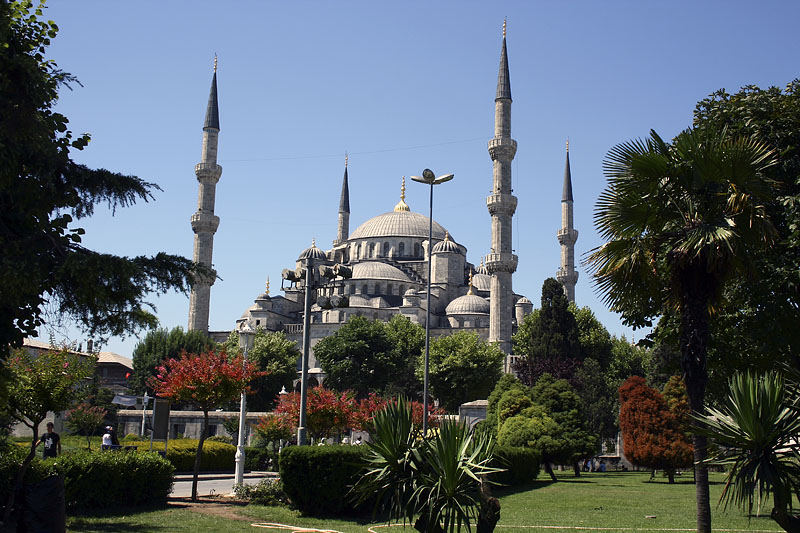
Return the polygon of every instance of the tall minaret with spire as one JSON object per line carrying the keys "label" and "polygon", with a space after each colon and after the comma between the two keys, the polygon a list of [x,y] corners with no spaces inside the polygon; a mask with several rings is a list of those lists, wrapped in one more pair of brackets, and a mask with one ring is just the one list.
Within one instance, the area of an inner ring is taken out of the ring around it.
{"label": "tall minaret with spire", "polygon": [[342,185],[338,217],[338,224],[337,237],[333,244],[336,246],[346,241],[349,236],[349,222],[350,212],[349,197],[348,174],[348,156],[345,154],[345,167]]}
{"label": "tall minaret with spire", "polygon": [[575,303],[575,286],[578,279],[578,273],[575,269],[574,245],[578,237],[578,231],[574,229],[573,220],[573,200],[569,154],[569,140],[566,142],[566,161],[562,193],[561,208],[561,227],[556,234],[561,247],[561,265],[557,272],[556,278],[563,286],[566,297],[571,302]]}
{"label": "tall minaret with spire", "polygon": [[512,253],[512,220],[517,204],[517,198],[512,195],[511,178],[511,164],[517,149],[517,142],[510,137],[511,125],[511,105],[512,101],[506,43],[506,23],[504,20],[502,46],[495,103],[495,134],[488,144],[489,153],[493,162],[493,193],[487,197],[487,207],[492,219],[491,253],[486,256],[485,266],[492,277],[490,291],[490,318],[489,341],[496,343],[504,353],[511,353],[512,321],[514,310],[512,283],[512,274],[517,269],[518,257]]}
{"label": "tall minaret with spire", "polygon": [[[217,163],[218,136],[220,129],[217,90],[217,59],[215,55],[214,62],[214,70],[203,129],[201,162],[195,166],[195,173],[199,183],[198,204],[197,212],[191,216],[191,225],[194,235],[193,261],[212,268],[213,238],[219,224],[219,217],[214,214],[215,198],[215,188],[223,170]],[[211,286],[214,282],[214,276],[197,279],[191,288],[188,329],[208,332],[209,323],[210,293]]]}

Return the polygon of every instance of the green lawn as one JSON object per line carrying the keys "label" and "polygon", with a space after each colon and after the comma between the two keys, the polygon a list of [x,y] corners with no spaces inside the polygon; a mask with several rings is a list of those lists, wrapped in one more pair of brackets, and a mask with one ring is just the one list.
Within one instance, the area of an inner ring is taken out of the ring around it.
{"label": "green lawn", "polygon": [[[540,481],[518,491],[498,491],[502,507],[497,532],[552,530],[554,526],[560,526],[556,531],[586,531],[590,528],[602,528],[606,531],[693,529],[695,524],[694,487],[690,478],[670,486],[660,477],[648,483],[649,473],[621,473],[585,474],[580,479],[562,471],[563,479],[556,483]],[[163,510],[96,517],[71,517],[68,524],[70,531],[98,532],[103,531],[259,531],[250,524],[270,522],[329,529],[346,533],[365,533],[369,526],[355,521],[306,518],[289,509],[258,506],[210,506],[206,508],[173,507]],[[748,518],[738,511],[732,510],[725,512],[715,506],[712,511],[714,530],[781,531],[767,516]],[[716,504],[721,488],[722,474],[712,474],[711,500]],[[391,532],[404,530],[399,527],[377,530]],[[768,515],[769,508],[761,512]]]}

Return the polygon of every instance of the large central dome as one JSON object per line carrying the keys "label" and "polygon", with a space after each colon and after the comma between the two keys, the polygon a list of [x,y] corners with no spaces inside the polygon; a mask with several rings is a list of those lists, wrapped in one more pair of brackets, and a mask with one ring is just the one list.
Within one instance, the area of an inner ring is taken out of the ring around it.
{"label": "large central dome", "polygon": [[[391,211],[372,218],[363,223],[350,235],[349,239],[358,239],[384,237],[419,237],[427,239],[429,232],[429,218],[421,214],[409,211]],[[444,240],[446,231],[441,225],[433,220],[433,240]]]}

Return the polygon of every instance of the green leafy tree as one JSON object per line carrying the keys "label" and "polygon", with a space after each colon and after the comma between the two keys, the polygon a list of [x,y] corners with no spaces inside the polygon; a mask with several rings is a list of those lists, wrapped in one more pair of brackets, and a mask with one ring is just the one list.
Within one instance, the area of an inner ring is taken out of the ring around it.
{"label": "green leafy tree", "polygon": [[575,316],[569,308],[569,304],[561,284],[553,278],[549,278],[544,281],[542,288],[541,307],[526,317],[513,338],[514,353],[527,357],[517,365],[515,369],[524,383],[531,385],[545,372],[560,377],[570,377],[582,358],[578,326]]}
{"label": "green leafy tree", "polygon": [[83,434],[87,440],[87,449],[91,451],[91,438],[96,432],[103,422],[108,413],[100,407],[91,405],[87,403],[80,403],[67,412],[66,419],[67,425],[74,433]]}
{"label": "green leafy tree", "polygon": [[148,390],[149,380],[157,374],[157,368],[162,365],[167,359],[179,357],[182,352],[193,353],[201,353],[214,347],[215,343],[204,333],[196,330],[185,331],[179,326],[169,330],[161,328],[148,332],[144,338],[136,344],[132,353],[133,373],[128,383],[133,391],[141,394]]}
{"label": "green leafy tree", "polygon": [[[476,333],[461,331],[454,334],[437,338],[431,340],[429,363],[429,386],[432,395],[439,400],[441,406],[449,412],[456,412],[461,404],[474,400],[486,398],[496,385],[502,374],[502,365],[505,355],[500,349],[480,338]],[[421,377],[424,370],[424,359],[420,356],[417,368],[417,375]]]}
{"label": "green leafy tree", "polygon": [[496,432],[498,426],[497,413],[499,401],[506,392],[512,389],[517,389],[529,392],[529,388],[524,385],[521,381],[512,374],[504,373],[500,378],[491,393],[489,394],[488,399],[486,425]]}
{"label": "green leafy tree", "polygon": [[73,136],[67,118],[54,110],[60,88],[78,83],[75,77],[63,71],[45,55],[58,30],[55,22],[42,20],[42,6],[33,7],[31,2],[4,2],[0,6],[0,114],[4,126],[0,130],[0,283],[0,360],[6,359],[10,347],[20,347],[25,336],[33,336],[45,322],[44,306],[54,310],[52,319],[71,318],[97,338],[112,335],[121,335],[156,325],[157,319],[147,308],[154,309],[145,299],[150,292],[163,293],[174,288],[185,292],[196,274],[209,275],[208,271],[183,258],[162,253],[152,257],[122,257],[93,251],[81,245],[84,232],[75,222],[92,214],[98,204],[105,204],[112,210],[152,199],[159,186],[132,176],[127,176],[102,169],[91,169],[72,160],[71,151],[85,149],[90,139],[88,134]]}
{"label": "green leafy tree", "polygon": [[[690,406],[695,413],[703,413],[707,378],[706,362],[710,330],[710,313],[720,302],[725,281],[752,272],[753,259],[774,241],[775,231],[763,202],[775,195],[765,172],[776,163],[775,154],[763,143],[751,138],[733,138],[725,131],[701,131],[685,130],[670,143],[663,141],[653,130],[649,138],[621,144],[611,149],[604,162],[604,170],[610,181],[598,200],[595,216],[596,225],[605,243],[591,252],[588,261],[596,283],[612,310],[621,313],[625,322],[635,326],[651,325],[652,319],[675,308],[680,318],[679,344]],[[694,438],[697,491],[697,531],[708,532],[711,528],[711,520],[706,459],[706,438],[698,433]]]}
{"label": "green leafy tree", "polygon": [[[247,403],[249,411],[270,411],[276,404],[276,398],[284,386],[287,390],[292,390],[292,384],[297,375],[297,362],[301,354],[295,342],[289,340],[283,332],[270,332],[258,327],[256,331],[253,346],[248,352],[248,360],[254,362],[258,370],[266,372],[266,375],[256,378],[251,385],[253,392]],[[239,349],[239,338],[237,332],[233,330],[225,343],[224,347],[228,353],[236,353]]]}
{"label": "green leafy tree", "polygon": [[608,368],[611,363],[613,342],[612,337],[608,331],[596,317],[589,307],[578,308],[574,304],[570,304],[569,309],[575,316],[578,334],[578,341],[581,353],[581,359],[591,358],[598,362],[602,369]]}
{"label": "green leafy tree", "polygon": [[506,420],[498,431],[498,444],[502,446],[526,447],[535,449],[541,458],[545,470],[553,481],[558,481],[552,468],[552,463],[557,462],[564,458],[569,449],[569,444],[562,436],[561,428],[542,406],[536,404],[521,413]]}
{"label": "green leafy tree", "polygon": [[418,324],[411,322],[408,318],[401,315],[395,315],[384,325],[389,339],[392,346],[391,357],[396,363],[394,371],[386,391],[386,395],[402,396],[415,400],[421,400],[423,384],[415,372],[417,361],[424,348],[425,342],[425,329]]}
{"label": "green leafy tree", "polygon": [[383,394],[389,386],[393,372],[398,366],[402,368],[402,363],[393,359],[393,345],[382,322],[358,316],[352,317],[333,334],[323,339],[314,346],[314,354],[327,376],[325,386],[338,391],[353,390],[360,399],[372,392]]}
{"label": "green leafy tree", "polygon": [[592,358],[587,358],[575,372],[575,390],[579,397],[581,410],[586,418],[586,426],[590,433],[597,436],[603,441],[612,439],[616,436],[618,429],[616,421],[617,403],[614,399],[614,394],[605,373],[598,362]]}
{"label": "green leafy tree", "polygon": [[797,440],[800,430],[800,396],[792,395],[782,376],[774,371],[761,375],[750,373],[737,374],[730,380],[728,399],[717,408],[708,408],[701,419],[704,423],[702,431],[721,446],[711,462],[726,468],[728,474],[720,499],[726,506],[731,503],[746,509],[752,515],[754,500],[759,506],[771,496],[773,501],[772,518],[787,532],[800,531],[800,516],[792,513],[792,499],[800,497],[800,457]]}
{"label": "green leafy tree", "polygon": [[22,349],[16,349],[5,364],[10,376],[8,391],[9,395],[7,409],[9,415],[16,420],[21,422],[31,429],[32,435],[29,451],[19,468],[15,482],[16,490],[11,490],[2,522],[6,523],[13,507],[15,494],[21,487],[25,472],[34,457],[39,437],[39,427],[46,417],[48,412],[59,412],[68,409],[80,396],[82,392],[81,388],[94,372],[94,360],[65,351],[47,351],[35,356]]}

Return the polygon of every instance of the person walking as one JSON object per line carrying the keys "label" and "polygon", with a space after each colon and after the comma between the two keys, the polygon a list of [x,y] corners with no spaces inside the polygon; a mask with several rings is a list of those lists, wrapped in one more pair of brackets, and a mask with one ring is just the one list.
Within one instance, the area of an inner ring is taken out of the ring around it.
{"label": "person walking", "polygon": [[37,446],[43,443],[44,445],[42,458],[44,459],[52,457],[56,457],[61,454],[61,446],[59,434],[54,431],[54,425],[51,421],[46,424],[47,432],[43,434],[37,444]]}

